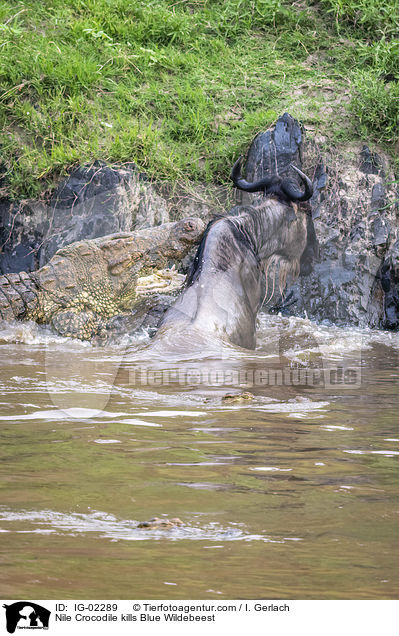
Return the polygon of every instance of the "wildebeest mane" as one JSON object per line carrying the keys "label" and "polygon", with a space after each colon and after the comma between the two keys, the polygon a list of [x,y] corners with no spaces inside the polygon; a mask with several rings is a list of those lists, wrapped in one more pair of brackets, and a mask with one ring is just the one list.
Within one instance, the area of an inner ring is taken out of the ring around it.
{"label": "wildebeest mane", "polygon": [[229,228],[238,245],[256,255],[256,247],[248,234],[242,230],[239,223],[234,223],[233,219],[238,216],[246,212],[252,215],[254,212],[250,206],[237,206],[232,209],[228,215],[218,215],[208,223],[193,261],[187,275],[187,286],[189,286],[195,282],[202,271],[204,252],[206,244],[210,231],[216,223],[224,219],[229,223]]}

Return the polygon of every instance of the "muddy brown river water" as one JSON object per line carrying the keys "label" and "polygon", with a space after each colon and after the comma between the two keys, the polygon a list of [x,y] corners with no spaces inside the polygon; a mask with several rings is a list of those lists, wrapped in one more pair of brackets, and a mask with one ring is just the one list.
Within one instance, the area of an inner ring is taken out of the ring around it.
{"label": "muddy brown river water", "polygon": [[[102,348],[60,338],[35,325],[5,325],[0,336],[0,453],[1,457],[0,540],[0,595],[5,598],[166,599],[259,598],[278,599],[393,599],[399,595],[399,414],[399,334],[315,325],[306,320],[262,315],[256,353],[225,347],[215,352],[200,352],[182,335],[181,348],[168,355],[151,349],[146,333]],[[137,522],[154,517],[179,517],[185,525],[169,529],[140,529]],[[225,394],[251,391],[254,399],[240,402],[222,400]]]}

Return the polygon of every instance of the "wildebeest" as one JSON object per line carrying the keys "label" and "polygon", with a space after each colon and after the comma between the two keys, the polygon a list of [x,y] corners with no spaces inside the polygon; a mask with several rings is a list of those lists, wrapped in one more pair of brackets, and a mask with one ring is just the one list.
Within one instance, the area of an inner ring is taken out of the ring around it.
{"label": "wildebeest", "polygon": [[251,350],[255,347],[255,331],[257,314],[267,295],[267,282],[270,271],[279,271],[279,286],[282,291],[290,274],[294,280],[302,270],[307,270],[317,248],[317,243],[311,215],[297,206],[296,202],[306,201],[313,195],[312,182],[299,169],[295,168],[305,186],[303,190],[289,180],[275,176],[264,178],[254,183],[249,183],[240,176],[240,159],[233,166],[231,177],[237,188],[251,192],[263,191],[264,195],[259,201],[251,205],[237,205],[225,216],[217,217],[209,223],[198,249],[190,272],[188,276],[186,289],[164,316],[155,340],[167,338],[168,343],[184,334],[192,337],[193,345],[198,338],[215,337]]}

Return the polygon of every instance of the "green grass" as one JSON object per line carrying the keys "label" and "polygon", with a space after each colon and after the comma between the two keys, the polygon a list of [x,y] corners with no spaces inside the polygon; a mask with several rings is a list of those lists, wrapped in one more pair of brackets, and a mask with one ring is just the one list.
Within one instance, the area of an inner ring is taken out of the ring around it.
{"label": "green grass", "polygon": [[[157,180],[225,182],[234,159],[245,150],[253,135],[268,126],[286,110],[332,140],[362,138],[394,148],[397,141],[399,53],[398,33],[399,9],[395,0],[332,0],[288,2],[281,0],[46,0],[4,1],[0,7],[0,158],[3,193],[16,197],[36,196],[74,164],[101,159],[111,162],[134,161]],[[345,92],[352,97],[351,103],[333,108],[333,115],[326,113],[326,89],[334,99]]]}
{"label": "green grass", "polygon": [[336,30],[350,32],[361,37],[367,37],[373,40],[377,40],[383,37],[389,39],[398,37],[399,29],[399,6],[397,0],[350,0],[321,0],[321,5],[326,9],[329,14],[334,16]]}

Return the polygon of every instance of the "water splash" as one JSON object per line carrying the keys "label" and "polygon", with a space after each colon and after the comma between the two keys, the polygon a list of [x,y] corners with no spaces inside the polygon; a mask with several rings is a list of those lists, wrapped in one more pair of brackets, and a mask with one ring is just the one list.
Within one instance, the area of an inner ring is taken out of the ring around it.
{"label": "water splash", "polygon": [[[12,527],[0,529],[1,532],[10,532],[28,534],[33,533],[70,535],[92,533],[96,534],[100,537],[113,540],[138,541],[159,539],[174,541],[180,540],[227,541],[257,541],[277,543],[284,543],[285,539],[281,538],[272,538],[262,534],[252,534],[248,532],[238,524],[233,523],[225,527],[217,522],[212,522],[202,525],[186,524],[178,527],[145,529],[137,528],[138,521],[133,520],[119,519],[105,512],[93,510],[87,513],[63,513],[50,510],[30,511],[26,510],[14,511],[3,509],[0,513],[0,521]],[[19,524],[23,525],[24,529],[21,529]]]}

